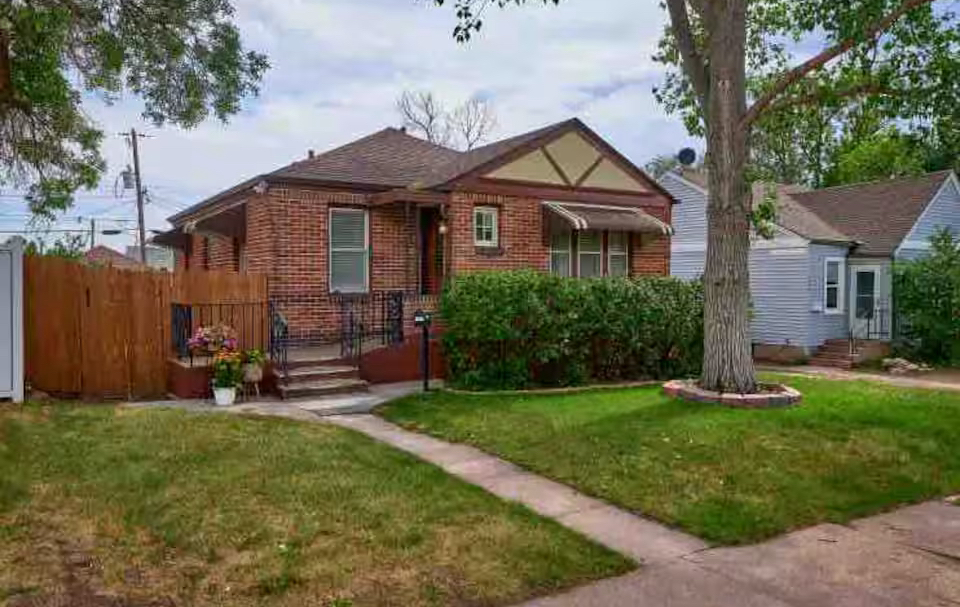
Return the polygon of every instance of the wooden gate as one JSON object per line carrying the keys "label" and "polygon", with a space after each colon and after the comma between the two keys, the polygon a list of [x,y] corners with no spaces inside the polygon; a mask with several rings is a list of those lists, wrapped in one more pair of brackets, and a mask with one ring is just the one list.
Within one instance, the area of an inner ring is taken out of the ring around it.
{"label": "wooden gate", "polygon": [[67,259],[27,256],[25,260],[25,294],[26,376],[32,387],[52,394],[101,398],[139,398],[164,396],[167,384],[167,360],[171,353],[171,302],[190,303],[214,303],[267,301],[267,281],[264,275],[206,271],[175,273],[123,270],[106,267],[90,267]]}

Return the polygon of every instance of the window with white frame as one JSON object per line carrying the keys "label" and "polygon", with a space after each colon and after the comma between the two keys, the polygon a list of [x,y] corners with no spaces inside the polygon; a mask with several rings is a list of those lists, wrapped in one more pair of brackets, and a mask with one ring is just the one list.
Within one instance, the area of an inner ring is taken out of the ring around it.
{"label": "window with white frame", "polygon": [[482,247],[494,247],[498,246],[498,221],[499,209],[496,207],[489,207],[479,206],[474,208],[474,245]]}
{"label": "window with white frame", "polygon": [[627,276],[628,272],[628,242],[627,233],[623,232],[615,232],[613,231],[608,233],[608,275],[620,277]]}
{"label": "window with white frame", "polygon": [[331,208],[329,215],[329,275],[331,292],[354,293],[368,291],[368,272],[369,268],[368,257],[368,217],[365,209]]}
{"label": "window with white frame", "polygon": [[570,230],[559,230],[551,233],[550,240],[550,269],[551,273],[558,276],[567,277],[572,276],[572,234]]}
{"label": "window with white frame", "polygon": [[598,231],[580,231],[578,239],[578,256],[579,276],[582,278],[599,277],[603,275],[603,265],[602,234]]}
{"label": "window with white frame", "polygon": [[844,288],[845,260],[841,258],[827,258],[824,262],[824,312],[830,314],[842,313],[844,302],[844,296],[843,292]]}

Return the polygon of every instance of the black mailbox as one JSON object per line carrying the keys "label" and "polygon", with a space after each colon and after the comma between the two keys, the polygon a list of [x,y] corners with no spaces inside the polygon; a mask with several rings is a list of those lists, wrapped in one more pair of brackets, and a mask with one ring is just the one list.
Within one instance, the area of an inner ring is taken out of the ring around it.
{"label": "black mailbox", "polygon": [[417,309],[414,313],[413,318],[415,326],[420,328],[422,333],[421,350],[421,370],[423,378],[423,388],[424,392],[429,391],[429,382],[430,374],[429,363],[430,359],[429,352],[430,333],[429,329],[432,322],[432,315],[428,312],[426,312],[421,309]]}

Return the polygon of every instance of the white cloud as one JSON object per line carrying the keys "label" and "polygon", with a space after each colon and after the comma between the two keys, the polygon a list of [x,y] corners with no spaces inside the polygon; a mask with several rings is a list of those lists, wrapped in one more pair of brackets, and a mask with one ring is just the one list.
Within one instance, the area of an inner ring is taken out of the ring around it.
{"label": "white cloud", "polygon": [[[458,45],[450,35],[455,22],[451,7],[436,8],[430,0],[235,0],[236,16],[247,45],[268,53],[272,66],[263,83],[260,98],[248,102],[244,111],[225,126],[211,120],[190,131],[174,128],[155,129],[139,120],[140,103],[129,96],[111,108],[91,99],[87,109],[109,135],[104,148],[111,169],[102,186],[109,190],[118,171],[129,162],[129,150],[117,133],[134,126],[155,136],[142,142],[141,156],[146,184],[169,209],[171,203],[184,206],[257,173],[268,171],[304,156],[307,149],[325,150],[399,121],[394,108],[395,98],[405,89],[430,89],[452,104],[479,92],[493,100],[498,114],[498,137],[504,137],[578,114],[635,162],[642,163],[656,154],[672,152],[691,143],[678,119],[665,116],[653,99],[651,87],[659,81],[662,68],[650,60],[666,18],[655,2],[631,0],[563,0],[557,8],[532,1],[526,7],[489,10],[482,33],[467,45]],[[150,209],[150,222],[161,225],[164,209]],[[97,200],[78,205],[77,212],[103,205]]]}

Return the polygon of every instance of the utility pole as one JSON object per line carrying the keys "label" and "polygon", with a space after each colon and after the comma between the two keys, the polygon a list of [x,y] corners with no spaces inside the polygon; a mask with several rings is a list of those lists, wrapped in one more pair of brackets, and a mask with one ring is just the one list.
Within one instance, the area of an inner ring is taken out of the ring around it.
{"label": "utility pole", "polygon": [[95,245],[95,236],[96,232],[95,227],[95,219],[90,218],[90,233],[89,231],[90,238],[90,248],[93,249]]}
{"label": "utility pole", "polygon": [[142,264],[146,265],[146,247],[144,217],[144,205],[138,149],[138,134],[134,128],[131,128],[130,133],[134,164],[135,182],[137,201],[140,260]]}

